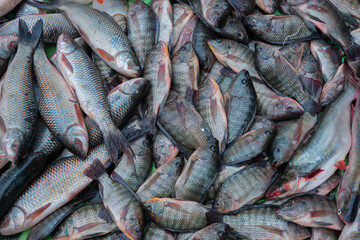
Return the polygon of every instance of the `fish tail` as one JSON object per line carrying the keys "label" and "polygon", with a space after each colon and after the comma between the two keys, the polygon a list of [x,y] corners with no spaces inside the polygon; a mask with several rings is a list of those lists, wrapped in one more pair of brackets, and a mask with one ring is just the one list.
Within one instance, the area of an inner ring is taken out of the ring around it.
{"label": "fish tail", "polygon": [[119,148],[127,155],[132,158],[135,156],[135,155],[128,140],[126,139],[119,129],[115,127],[115,129],[114,130],[106,131],[102,131],[105,145],[109,153],[112,162],[117,163],[119,156]]}
{"label": "fish tail", "polygon": [[101,175],[105,173],[105,168],[101,162],[100,163],[99,159],[95,159],[91,165],[87,168],[84,171],[84,175],[94,180],[98,180]]}
{"label": "fish tail", "polygon": [[359,45],[354,42],[349,48],[345,50],[345,54],[347,59],[347,61],[352,62],[350,61],[355,61],[360,60],[360,45]]}
{"label": "fish tail", "polygon": [[305,110],[306,111],[310,114],[313,115],[321,111],[321,105],[312,99],[310,98],[309,98],[306,100],[301,104],[302,106]]}
{"label": "fish tail", "polygon": [[215,223],[221,223],[223,222],[223,218],[222,214],[219,213],[214,211],[208,211],[210,212],[206,212],[205,216],[206,218],[206,222],[207,220],[208,225]]}
{"label": "fish tail", "polygon": [[349,223],[352,223],[355,219],[357,215],[359,207],[359,203],[360,197],[358,193],[353,191],[350,197],[350,201],[348,210],[345,216],[344,215],[344,220]]}
{"label": "fish tail", "polygon": [[152,135],[154,135],[156,128],[156,122],[157,120],[155,115],[153,114],[149,114],[146,118],[145,120],[148,126],[149,133]]}
{"label": "fish tail", "polygon": [[68,0],[53,0],[50,2],[44,2],[41,0],[28,0],[27,3],[32,6],[35,7],[42,9],[51,10],[55,10],[59,9],[59,7],[63,5],[65,3],[70,1]]}
{"label": "fish tail", "polygon": [[18,42],[23,44],[30,45],[34,50],[38,44],[39,40],[42,35],[43,28],[43,24],[42,20],[38,20],[30,31],[25,21],[21,19],[19,19],[19,35]]}

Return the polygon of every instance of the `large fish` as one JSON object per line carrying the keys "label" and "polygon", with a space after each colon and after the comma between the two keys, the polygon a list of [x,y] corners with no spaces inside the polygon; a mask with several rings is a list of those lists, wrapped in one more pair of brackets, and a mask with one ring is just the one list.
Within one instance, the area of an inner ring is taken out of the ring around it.
{"label": "large fish", "polygon": [[127,13],[129,8],[128,1],[124,0],[105,0],[107,1],[99,0],[93,0],[92,3],[92,7],[102,12],[104,12],[108,14],[115,19],[116,22],[120,25],[121,29],[125,32],[127,32]]}
{"label": "large fish", "polygon": [[1,76],[5,73],[7,69],[8,61],[11,55],[16,50],[17,46],[18,37],[16,36],[8,35],[10,36],[1,36],[0,39],[0,76]]}
{"label": "large fish", "polygon": [[34,133],[38,112],[38,105],[35,90],[35,80],[33,77],[33,64],[32,60],[34,51],[37,45],[42,32],[42,22],[40,21],[35,24],[34,28],[30,30],[25,22],[21,20],[19,22],[19,45],[15,56],[9,65],[6,73],[2,81],[0,105],[1,125],[2,138],[1,142],[7,158],[15,164],[19,164],[29,145]]}
{"label": "large fish", "polygon": [[167,45],[169,50],[171,49],[172,36],[173,32],[173,20],[174,22],[173,8],[169,0],[155,0],[151,1],[151,7],[157,16],[159,23],[158,29],[159,35],[157,40],[162,41]]}
{"label": "large fish", "polygon": [[141,69],[132,47],[126,35],[114,19],[108,15],[90,7],[76,3],[73,3],[68,0],[53,1],[50,3],[42,2],[35,0],[30,2],[33,6],[41,8],[54,10],[57,9],[62,11],[76,28],[82,37],[94,51],[98,55],[112,68],[119,73],[129,77],[139,77]]}

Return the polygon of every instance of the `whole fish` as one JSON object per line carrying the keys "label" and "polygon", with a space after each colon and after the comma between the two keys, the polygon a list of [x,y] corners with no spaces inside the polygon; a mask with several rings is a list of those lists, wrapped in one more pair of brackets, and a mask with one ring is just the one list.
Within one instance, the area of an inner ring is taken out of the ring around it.
{"label": "whole fish", "polygon": [[200,21],[198,21],[196,25],[194,30],[193,41],[193,45],[200,64],[200,65],[204,70],[209,71],[211,70],[216,60],[215,56],[209,47],[206,41],[216,38],[216,34]]}
{"label": "whole fish", "polygon": [[319,119],[319,124],[312,136],[302,147],[297,149],[291,158],[282,176],[276,180],[267,193],[266,198],[269,199],[283,198],[289,196],[310,191],[320,185],[333,175],[337,168],[344,165],[343,161],[350,149],[351,143],[350,118],[350,103],[355,99],[356,93],[356,89],[351,82],[352,81],[348,76],[348,84],[342,95],[332,104],[326,107]]}
{"label": "whole fish", "polygon": [[38,14],[46,14],[46,12],[45,10],[34,7],[27,3],[23,1],[15,8],[15,19],[25,16],[29,15]]}
{"label": "whole fish", "polygon": [[146,102],[148,106],[145,113],[145,118],[149,126],[150,130],[152,134],[154,133],[159,109],[163,107],[169,94],[171,82],[171,63],[167,46],[164,42],[158,42],[155,46],[151,51],[148,56],[145,63],[144,74],[144,78],[150,80],[151,87],[147,96],[146,97]]}
{"label": "whole fish", "polygon": [[[35,0],[29,3],[36,7],[53,10],[61,10],[76,28],[82,37],[97,55],[101,57],[109,66],[119,73],[132,78],[139,76],[141,69],[130,42],[126,35],[114,19],[108,15],[90,7],[76,3],[69,2],[69,0],[64,0],[48,3]],[[98,29],[102,29],[99,33]]]}
{"label": "whole fish", "polygon": [[317,122],[317,116],[312,116],[308,113],[304,113],[300,118],[292,120],[285,121],[281,121],[276,124],[277,128],[277,134],[271,145],[272,161],[275,167],[278,167],[283,164],[287,162],[292,156],[297,148],[301,143],[304,139],[309,131],[314,127]]}
{"label": "whole fish", "polygon": [[323,40],[313,40],[315,41],[311,41],[310,50],[311,48],[311,53],[313,54],[320,66],[325,82],[329,81],[335,73],[341,63],[341,58],[338,49],[328,43],[327,41]]}
{"label": "whole fish", "polygon": [[[33,28],[38,20],[42,20],[43,24],[42,29],[44,41],[51,42],[53,43],[56,42],[59,36],[63,33],[73,38],[76,38],[80,36],[79,32],[76,29],[66,17],[59,13],[60,14],[48,14],[30,15],[19,18],[25,21],[29,28]],[[6,36],[8,35],[19,36],[18,19],[15,19],[7,22],[0,26],[0,36]]]}
{"label": "whole fish", "polygon": [[276,135],[276,130],[277,130],[276,126],[270,126],[272,127],[263,128],[255,130],[250,131],[243,135],[235,141],[232,145],[228,147],[224,153],[222,160],[224,164],[231,165],[245,162],[257,156],[264,151],[266,151],[273,141]]}
{"label": "whole fish", "polygon": [[210,224],[214,223],[221,222],[222,216],[218,213],[211,209],[204,206],[199,203],[191,201],[186,201],[167,198],[153,198],[143,202],[143,205],[151,219],[155,223],[159,226],[165,229],[177,231],[199,230]]}
{"label": "whole fish", "polygon": [[305,49],[305,44],[307,43],[300,41],[299,41],[286,45],[279,49],[280,52],[296,70],[298,70],[301,64]]}
{"label": "whole fish", "polygon": [[204,145],[198,148],[190,157],[185,165],[183,170],[176,182],[174,189],[176,199],[187,200],[198,202],[201,202],[204,198],[206,192],[213,182],[214,181],[220,165],[219,160],[219,142],[214,139],[210,140]]}
{"label": "whole fish", "polygon": [[244,25],[249,32],[255,37],[267,42],[275,44],[285,44],[290,43],[296,41],[300,41],[309,40],[320,36],[309,29],[301,18],[295,15],[264,15],[249,15],[244,18]]}
{"label": "whole fish", "polygon": [[246,16],[251,13],[255,10],[256,4],[255,0],[239,0],[241,1],[235,0],[228,0],[228,2],[234,9],[238,14],[238,16]]}
{"label": "whole fish", "polygon": [[329,38],[337,45],[341,47],[345,51],[348,61],[356,60],[359,58],[358,53],[360,46],[353,41],[349,31],[341,14],[337,8],[330,1],[318,0],[287,0],[288,3],[295,12],[306,22],[308,27],[311,27],[312,30],[316,31],[316,27]]}
{"label": "whole fish", "polygon": [[35,24],[34,28],[30,30],[27,25],[23,20],[19,20],[19,35],[17,53],[9,65],[2,81],[0,105],[1,121],[1,127],[2,137],[1,142],[7,158],[16,165],[19,164],[27,149],[35,131],[36,120],[38,115],[38,107],[35,90],[35,81],[32,70],[33,65],[32,62],[33,54],[42,32],[42,22],[40,21]]}
{"label": "whole fish", "polygon": [[147,227],[147,230],[144,235],[144,240],[151,240],[155,239],[168,240],[176,240],[175,233],[163,229],[152,222],[149,223]]}
{"label": "whole fish", "polygon": [[260,162],[249,166],[235,173],[224,180],[218,191],[212,208],[221,213],[226,213],[230,212],[235,211],[246,205],[256,203],[259,199],[263,197],[267,189],[271,182],[272,177],[276,173],[276,169],[268,163],[264,162]]}
{"label": "whole fish", "polygon": [[123,32],[127,33],[127,13],[129,8],[128,1],[124,0],[105,0],[107,1],[99,0],[93,0],[92,3],[92,7],[95,9],[108,14],[112,17],[114,18],[114,19],[120,26]]}
{"label": "whole fish", "polygon": [[216,240],[227,239],[228,232],[230,229],[229,225],[222,223],[214,223],[194,233],[186,239],[189,240]]}
{"label": "whole fish", "polygon": [[273,14],[277,9],[280,3],[280,0],[255,0],[256,3],[258,7],[266,13],[269,14]]}
{"label": "whole fish", "polygon": [[96,159],[100,159],[103,164],[109,162],[109,155],[104,144],[90,150],[85,160],[83,160],[75,156],[58,160],[48,167],[26,188],[15,202],[7,214],[2,220],[0,224],[0,231],[2,235],[11,235],[25,230],[31,228],[47,216],[68,202],[93,181],[82,173]]}
{"label": "whole fish", "polygon": [[18,44],[17,45],[18,37],[16,36],[8,35],[10,36],[1,36],[0,39],[0,75],[3,76],[7,69],[8,61],[10,57],[16,49]]}
{"label": "whole fish", "polygon": [[63,145],[73,153],[81,158],[85,158],[89,148],[89,139],[84,120],[83,114],[78,103],[75,96],[70,87],[60,73],[49,61],[45,53],[43,41],[41,41],[35,51],[33,61],[37,85],[39,89],[40,97],[39,108],[42,118],[51,132],[61,141]]}
{"label": "whole fish", "polygon": [[54,239],[86,239],[90,237],[101,236],[117,230],[116,225],[112,222],[108,220],[109,214],[104,207],[103,204],[88,204],[90,205],[85,205],[78,210],[73,213],[68,217],[64,220],[57,231],[54,235]]}
{"label": "whole fish", "polygon": [[247,71],[246,70],[238,73],[231,83],[228,89],[224,95],[225,107],[226,112],[228,121],[228,133],[227,144],[229,145],[235,141],[239,137],[248,130],[255,116],[257,107],[256,94],[254,87]]}
{"label": "whole fish", "polygon": [[344,226],[344,224],[338,216],[336,207],[335,202],[328,198],[323,196],[313,195],[303,195],[292,198],[281,205],[276,212],[279,216],[286,220],[291,221],[303,226],[312,227],[322,227],[340,231]]}
{"label": "whole fish", "polygon": [[200,70],[199,62],[191,42],[188,42],[180,48],[177,52],[173,54],[171,61],[171,69],[172,73],[171,84],[171,89],[177,92],[183,97],[190,102],[193,102],[195,92],[198,90],[198,85]]}
{"label": "whole fish", "polygon": [[347,224],[343,229],[339,238],[339,240],[351,240],[356,239],[360,237],[360,233],[359,229],[360,223],[360,215],[359,213],[357,217],[355,220],[352,224]]}
{"label": "whole fish", "polygon": [[320,98],[320,104],[324,107],[328,105],[338,98],[340,96],[344,89],[346,74],[347,74],[345,64],[341,64],[338,68],[330,80],[323,86]]}
{"label": "whole fish", "polygon": [[268,119],[273,120],[285,120],[297,118],[301,116],[304,112],[303,107],[299,103],[292,99],[288,97],[281,96],[277,94],[270,89],[260,80],[255,78],[251,78],[256,92],[257,100],[257,110],[260,115]]}
{"label": "whole fish", "polygon": [[179,29],[179,27],[183,25],[181,25],[175,29],[175,27],[174,26],[174,31],[181,31],[177,39],[177,41],[172,43],[173,47],[171,52],[174,53],[178,52],[181,47],[185,44],[189,42],[192,42],[194,33],[194,30],[198,21],[199,21],[197,16],[196,15],[192,15],[190,14],[191,17],[188,22],[184,25],[182,29]]}
{"label": "whole fish", "polygon": [[292,66],[282,55],[279,51],[271,47],[270,45],[259,42],[257,42],[256,45],[255,64],[258,70],[265,79],[267,83],[279,92],[298,101],[306,111],[313,115],[318,112],[319,112],[321,108],[319,104],[312,99],[310,97],[308,93],[304,91],[300,78],[297,74],[297,72]]}
{"label": "whole fish", "polygon": [[178,157],[173,159],[159,167],[156,171],[152,173],[149,177],[139,188],[136,193],[142,201],[144,201],[153,198],[165,198],[170,197],[174,191],[174,187],[177,180],[183,168],[183,159],[180,157]]}
{"label": "whole fish", "polygon": [[159,22],[159,31],[158,29],[159,34],[157,35],[159,35],[157,40],[163,42],[167,45],[169,50],[171,49],[171,45],[173,30],[173,20],[174,22],[173,8],[169,0],[155,0],[151,1],[151,7],[157,16],[157,18]]}
{"label": "whole fish", "polygon": [[137,0],[130,6],[127,14],[128,28],[128,36],[131,43],[134,48],[137,57],[142,69],[144,67],[145,61],[147,56],[150,52],[155,44],[156,38],[156,20],[156,15],[152,9],[141,0]]}
{"label": "whole fish", "polygon": [[152,150],[153,152],[153,158],[155,163],[155,167],[158,168],[164,164],[170,161],[176,157],[179,153],[179,150],[175,144],[171,142],[171,140],[165,136],[162,132],[158,132],[155,136],[153,142]]}
{"label": "whole fish", "polygon": [[339,238],[339,232],[337,231],[332,230],[324,228],[312,228],[312,236],[310,240],[338,240]]}
{"label": "whole fish", "polygon": [[173,91],[171,91],[168,98],[166,103],[162,111],[159,115],[159,119],[158,120],[161,125],[176,142],[189,149],[195,151],[199,147],[207,143],[206,129],[205,122],[201,116],[191,104],[178,94]]}
{"label": "whole fish", "polygon": [[356,105],[353,112],[352,124],[351,133],[351,148],[346,169],[344,174],[341,180],[337,194],[337,199],[336,203],[337,205],[338,213],[341,218],[345,223],[350,224],[354,221],[357,215],[359,207],[360,195],[360,176],[357,170],[359,169],[359,156],[358,147],[360,143],[359,135],[360,131],[360,97],[357,95]]}
{"label": "whole fish", "polygon": [[298,225],[284,220],[277,216],[276,212],[276,207],[270,206],[256,205],[258,206],[250,206],[245,208],[241,211],[235,215],[224,215],[223,220],[224,223],[228,224],[243,238],[245,237],[251,239],[263,240],[272,239],[300,239],[305,239],[311,236],[311,232],[310,229],[302,227]]}
{"label": "whole fish", "polygon": [[0,17],[2,17],[4,16],[15,8],[22,0],[1,0],[0,3]]}
{"label": "whole fish", "polygon": [[330,1],[339,11],[342,15],[345,20],[346,21],[351,24],[357,26],[358,24],[357,20],[360,19],[360,4],[358,1],[354,0],[338,1],[340,0],[330,0]]}
{"label": "whole fish", "polygon": [[215,40],[211,40],[207,42],[219,62],[228,68],[229,68],[235,72],[238,73],[243,70],[247,70],[251,76],[260,78],[255,67],[254,58],[254,54],[246,46],[231,40],[223,39],[219,39]]}
{"label": "whole fish", "polygon": [[[97,123],[103,134],[105,144],[113,161],[117,161],[119,152],[118,148],[119,146],[124,153],[132,155],[130,146],[128,142],[114,123],[111,117],[109,104],[101,78],[94,64],[89,57],[69,36],[61,35],[58,40],[57,47],[58,62],[60,67],[61,72],[67,82],[74,91],[76,95],[81,108],[89,117]],[[77,63],[81,61],[81,66]]]}
{"label": "whole fish", "polygon": [[113,220],[118,228],[128,237],[133,240],[141,240],[142,238],[143,224],[144,226],[143,215],[141,205],[128,189],[120,183],[118,182],[121,177],[115,172],[112,173],[112,180],[108,175],[103,165],[100,161],[95,159],[94,162],[83,172],[86,176],[97,181],[99,185],[100,194],[103,201],[104,207],[108,210],[112,220]]}
{"label": "whole fish", "polygon": [[209,75],[201,82],[200,89],[197,91],[195,103],[195,107],[208,125],[211,131],[213,136],[219,141],[219,145],[220,153],[222,153],[225,149],[227,134],[227,118],[225,110],[225,105],[224,101],[223,96],[217,83]]}

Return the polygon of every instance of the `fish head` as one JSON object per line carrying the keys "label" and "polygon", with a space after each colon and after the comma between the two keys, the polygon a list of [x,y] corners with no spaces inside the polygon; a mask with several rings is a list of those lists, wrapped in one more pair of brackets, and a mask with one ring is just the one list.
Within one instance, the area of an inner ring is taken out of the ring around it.
{"label": "fish head", "polygon": [[69,149],[74,155],[78,156],[83,159],[85,158],[89,149],[89,139],[87,131],[84,127],[77,125],[73,125],[68,128],[64,137],[64,144],[68,150]]}
{"label": "fish head", "polygon": [[228,224],[222,223],[215,223],[209,226],[210,230],[209,233],[214,234],[212,235],[216,235],[220,238],[217,239],[222,239],[226,237],[227,233],[230,229],[230,226]]}
{"label": "fish head", "polygon": [[[217,0],[213,1],[211,1],[207,4],[203,4],[203,10],[204,18],[213,26],[218,27],[220,26],[222,21],[230,12],[230,7],[227,1]],[[207,1],[201,1],[204,2],[209,2]]]}
{"label": "fish head", "polygon": [[0,39],[0,60],[5,60],[9,58],[12,52],[16,49],[18,37],[9,35],[10,36],[1,36]]}
{"label": "fish head", "polygon": [[255,140],[259,142],[268,142],[272,141],[275,136],[277,131],[277,127],[274,125],[275,126],[265,127],[261,129],[257,130],[254,131],[259,131],[259,134],[257,135]]}
{"label": "fish head", "polygon": [[143,226],[143,221],[142,216],[137,216],[134,214],[129,215],[131,216],[126,216],[127,220],[124,225],[125,225],[125,229],[124,231],[125,235],[129,237],[131,239],[142,239],[142,235],[143,231],[142,232]]}
{"label": "fish head", "polygon": [[141,73],[141,68],[139,63],[136,57],[133,53],[128,51],[123,51],[125,52],[120,52],[116,57],[115,63],[119,72],[127,76],[128,77],[134,78],[138,77]]}
{"label": "fish head", "polygon": [[74,51],[78,48],[77,44],[75,43],[71,37],[65,34],[61,34],[58,39],[57,44],[57,51],[61,54],[68,54]]}
{"label": "fish head", "polygon": [[8,159],[16,164],[18,164],[18,162],[27,148],[27,144],[25,140],[25,136],[23,132],[17,128],[12,128],[14,129],[8,129],[5,134],[2,141],[3,147],[3,148]]}
{"label": "fish head", "polygon": [[25,221],[25,215],[23,211],[19,208],[15,206],[13,206],[8,213],[2,220],[0,224],[0,233],[3,235],[11,235],[17,232],[18,229],[22,229],[22,227]]}
{"label": "fish head", "polygon": [[154,215],[156,216],[161,215],[165,210],[166,204],[162,199],[156,198],[152,198],[154,199],[150,199],[143,202],[143,205],[147,212],[151,214],[149,215]]}
{"label": "fish head", "polygon": [[338,214],[342,220],[348,224],[351,224],[355,219],[358,213],[359,205],[359,201],[360,197],[358,193],[357,192],[353,192],[348,188],[343,188],[341,186],[338,192],[337,201]]}
{"label": "fish head", "polygon": [[173,56],[172,61],[173,61],[184,63],[188,63],[197,60],[195,51],[191,42],[188,42],[182,46],[181,47]]}
{"label": "fish head", "polygon": [[269,0],[258,0],[257,3],[259,8],[260,8],[267,13],[270,14],[274,13],[278,5],[279,1]]}
{"label": "fish head", "polygon": [[291,157],[292,153],[293,145],[288,143],[290,140],[286,137],[280,137],[282,138],[277,138],[271,148],[272,158],[272,162],[273,166],[277,168],[287,161]]}
{"label": "fish head", "polygon": [[251,31],[255,31],[259,34],[266,32],[271,25],[271,22],[269,18],[264,17],[260,15],[249,15],[244,18],[243,21],[244,26]]}
{"label": "fish head", "polygon": [[112,92],[108,93],[112,95],[114,94],[116,95],[117,93],[123,95],[130,95],[128,96],[134,95],[141,94],[146,92],[150,85],[150,81],[146,79],[142,78],[136,78],[125,82],[119,85],[110,91]]}
{"label": "fish head", "polygon": [[230,89],[230,94],[231,96],[242,97],[252,88],[253,88],[252,80],[251,79],[248,71],[244,70],[240,72],[239,72],[232,82],[231,83],[232,87]]}
{"label": "fish head", "polygon": [[236,210],[236,205],[239,205],[231,198],[232,197],[225,194],[221,196],[217,196],[215,201],[212,207],[212,208],[218,212],[223,213],[231,211],[235,208]]}
{"label": "fish head", "polygon": [[301,65],[301,70],[306,73],[315,74],[319,71],[318,65],[316,60],[311,54],[305,57],[304,58]]}
{"label": "fish head", "polygon": [[275,108],[273,110],[275,114],[276,115],[280,117],[293,118],[300,117],[303,113],[304,115],[304,110],[302,106],[296,101],[290,98],[286,97],[280,97],[276,102],[273,107]]}
{"label": "fish head", "polygon": [[224,30],[227,34],[228,35],[227,38],[235,39],[238,42],[247,44],[246,43],[249,41],[248,36],[245,29],[240,20],[230,17],[228,18],[227,18],[224,26]]}
{"label": "fish head", "polygon": [[210,140],[208,140],[208,142],[206,144],[198,149],[197,150],[189,159],[189,161],[192,157],[196,157],[198,160],[207,161],[212,161],[215,157],[217,160],[217,158],[219,154],[219,141],[214,138]]}
{"label": "fish head", "polygon": [[304,217],[306,214],[306,209],[308,209],[308,203],[301,197],[295,197],[291,199],[290,199],[281,205],[279,209],[276,210],[276,213],[280,216],[286,220],[291,221]]}
{"label": "fish head", "polygon": [[181,172],[182,171],[184,162],[182,157],[176,157],[167,164],[162,166],[164,166],[163,172],[169,176],[178,176]]}
{"label": "fish head", "polygon": [[297,6],[305,3],[309,1],[310,0],[287,0],[287,3],[291,6]]}
{"label": "fish head", "polygon": [[260,61],[263,60],[267,60],[271,59],[274,56],[276,49],[267,44],[260,42],[256,42],[255,45],[255,50],[256,56]]}
{"label": "fish head", "polygon": [[223,39],[217,39],[215,40],[209,40],[208,43],[209,46],[212,51],[220,61],[221,61],[227,57],[230,53],[234,43],[229,40]]}
{"label": "fish head", "polygon": [[275,181],[270,187],[266,194],[266,199],[271,200],[279,199],[287,197],[295,194],[297,190],[299,179],[292,180],[288,180],[286,176],[284,175],[283,175]]}
{"label": "fish head", "polygon": [[126,16],[125,16],[121,14],[116,14],[114,15],[113,16],[114,20],[117,22],[121,29],[124,33],[127,33],[127,20]]}
{"label": "fish head", "polygon": [[[213,96],[218,92],[219,88],[218,84],[215,81],[210,75],[206,75],[206,76],[201,82],[199,93],[200,92],[202,93],[197,95],[199,96],[197,97],[201,97],[201,99],[208,99],[212,96]],[[198,100],[200,100],[199,98]]]}
{"label": "fish head", "polygon": [[167,46],[163,41],[159,41],[153,48],[147,58],[147,61],[150,61],[150,63],[156,63],[160,62],[169,57],[169,54]]}

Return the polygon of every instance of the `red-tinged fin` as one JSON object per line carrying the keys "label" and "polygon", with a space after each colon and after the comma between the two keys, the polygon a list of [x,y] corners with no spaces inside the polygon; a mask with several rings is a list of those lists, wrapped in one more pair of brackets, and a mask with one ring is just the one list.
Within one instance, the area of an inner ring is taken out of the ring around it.
{"label": "red-tinged fin", "polygon": [[99,180],[99,178],[101,175],[106,173],[103,164],[97,159],[95,159],[91,165],[87,168],[84,171],[84,175],[94,180]]}
{"label": "red-tinged fin", "polygon": [[337,168],[345,171],[347,167],[345,160],[341,160],[339,161],[335,164],[335,168],[336,166]]}
{"label": "red-tinged fin", "polygon": [[303,122],[304,121],[300,121],[295,131],[294,136],[294,140],[298,143],[300,142],[302,134]]}
{"label": "red-tinged fin", "polygon": [[104,0],[96,0],[98,3],[103,4]]}
{"label": "red-tinged fin", "polygon": [[318,210],[316,211],[310,211],[311,218],[312,217],[322,217],[331,216],[333,213],[333,211],[325,210]]}
{"label": "red-tinged fin", "polygon": [[223,221],[223,216],[221,214],[214,211],[208,211],[210,212],[206,212],[205,215],[207,223],[207,225],[209,225],[215,223],[222,223]]}
{"label": "red-tinged fin", "polygon": [[216,121],[217,115],[217,105],[218,107],[217,101],[216,99],[212,99],[211,97],[210,101],[212,102],[210,102],[211,108],[210,106],[211,110],[211,115],[214,121]]}
{"label": "red-tinged fin", "polygon": [[316,176],[325,170],[322,169],[318,169],[313,172],[303,177],[305,180],[305,181],[316,177]]}
{"label": "red-tinged fin", "polygon": [[128,140],[125,138],[119,129],[115,127],[115,129],[111,131],[102,131],[105,145],[107,149],[110,156],[111,161],[115,163],[119,162],[118,161],[119,155],[119,147],[129,158],[133,158],[136,156],[135,155]]}
{"label": "red-tinged fin", "polygon": [[107,61],[112,62],[114,62],[114,57],[112,56],[104,50],[99,48],[96,49],[98,53],[99,53],[101,57]]}
{"label": "red-tinged fin", "polygon": [[109,224],[113,224],[114,222],[110,214],[105,207],[102,207],[99,212],[98,215],[98,217],[104,220]]}
{"label": "red-tinged fin", "polygon": [[278,236],[283,237],[283,231],[274,227],[270,226],[264,226],[258,225],[256,226],[270,233]]}
{"label": "red-tinged fin", "polygon": [[43,28],[43,24],[42,20],[38,20],[35,24],[33,28],[30,31],[25,21],[21,19],[19,19],[19,35],[18,42],[24,44],[31,46],[34,50],[38,44],[39,40],[42,35]]}
{"label": "red-tinged fin", "polygon": [[138,202],[142,202],[140,198],[128,184],[120,175],[115,172],[113,172],[111,176],[113,180],[119,183],[131,193]]}
{"label": "red-tinged fin", "polygon": [[78,120],[81,126],[84,127],[85,125],[84,117],[80,107],[78,103],[74,103],[75,112]]}
{"label": "red-tinged fin", "polygon": [[51,206],[51,203],[49,203],[45,205],[33,212],[34,213],[29,214],[27,218],[33,220],[39,217],[45,210]]}
{"label": "red-tinged fin", "polygon": [[6,131],[6,126],[4,121],[2,117],[0,115],[0,138],[1,138],[5,135]]}
{"label": "red-tinged fin", "polygon": [[325,227],[333,225],[334,224],[320,221],[315,221],[314,223],[321,226]]}
{"label": "red-tinged fin", "polygon": [[311,78],[306,77],[302,78],[305,89],[311,96],[316,96],[314,97],[319,98],[321,94],[322,86],[322,84],[318,81],[312,78]]}
{"label": "red-tinged fin", "polygon": [[226,77],[234,78],[236,75],[236,73],[232,70],[228,68],[225,67],[220,70],[220,71],[223,76],[228,76]]}
{"label": "red-tinged fin", "polygon": [[183,185],[184,186],[185,186],[191,175],[193,170],[194,166],[196,160],[188,160],[191,161],[187,169],[187,170],[185,178]]}
{"label": "red-tinged fin", "polygon": [[84,41],[88,42],[90,40],[86,33],[84,32],[80,26],[78,26],[78,30],[81,36],[84,40]]}
{"label": "red-tinged fin", "polygon": [[73,71],[73,67],[72,65],[68,60],[67,58],[63,53],[61,57],[61,61],[65,66],[65,67],[73,73],[74,69]]}
{"label": "red-tinged fin", "polygon": [[164,64],[160,64],[159,68],[158,69],[157,79],[160,80],[160,84],[163,84],[163,80],[166,78],[165,73],[167,72],[166,69],[166,65]]}
{"label": "red-tinged fin", "polygon": [[77,231],[81,233],[82,232],[86,231],[90,229],[92,229],[98,226],[100,223],[89,223],[87,224],[86,224],[82,226],[77,228],[76,227],[74,228],[78,230]]}
{"label": "red-tinged fin", "polygon": [[309,97],[308,99],[301,103],[302,106],[309,114],[314,115],[321,111],[321,105]]}

